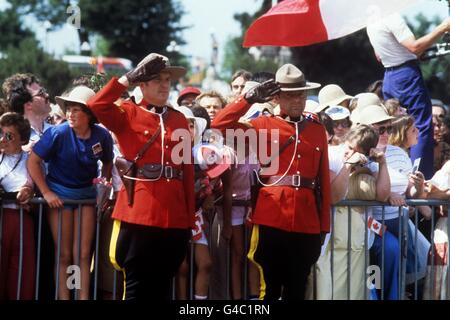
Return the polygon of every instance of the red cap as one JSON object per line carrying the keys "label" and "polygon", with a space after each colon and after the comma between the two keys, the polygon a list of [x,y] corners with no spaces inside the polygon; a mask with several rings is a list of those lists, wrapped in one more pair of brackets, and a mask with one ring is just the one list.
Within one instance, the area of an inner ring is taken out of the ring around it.
{"label": "red cap", "polygon": [[218,177],[225,171],[230,168],[233,160],[232,156],[228,150],[222,149],[222,150],[215,146],[211,144],[202,144],[194,147],[193,151],[195,159],[195,163],[199,165],[200,169],[204,171],[208,177],[212,179]]}
{"label": "red cap", "polygon": [[189,94],[193,94],[197,95],[197,96],[201,94],[201,92],[198,88],[194,87],[185,87],[180,93],[178,98],[177,99],[177,104],[180,105],[180,102],[184,96]]}

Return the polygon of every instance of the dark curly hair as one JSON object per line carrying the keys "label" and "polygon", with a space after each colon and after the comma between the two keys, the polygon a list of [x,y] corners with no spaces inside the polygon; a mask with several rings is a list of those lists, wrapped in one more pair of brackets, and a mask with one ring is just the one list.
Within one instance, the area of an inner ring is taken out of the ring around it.
{"label": "dark curly hair", "polygon": [[8,112],[0,116],[0,125],[1,127],[12,126],[16,127],[17,131],[19,132],[20,138],[22,145],[24,145],[28,144],[31,132],[31,129],[29,121],[23,117],[24,116],[20,114],[15,112]]}
{"label": "dark curly hair", "polygon": [[40,80],[34,75],[29,73],[23,74],[18,73],[11,76],[5,80],[2,86],[3,92],[10,109],[8,110],[24,115],[24,105],[28,102],[32,101],[32,96],[27,87],[34,83],[40,84]]}

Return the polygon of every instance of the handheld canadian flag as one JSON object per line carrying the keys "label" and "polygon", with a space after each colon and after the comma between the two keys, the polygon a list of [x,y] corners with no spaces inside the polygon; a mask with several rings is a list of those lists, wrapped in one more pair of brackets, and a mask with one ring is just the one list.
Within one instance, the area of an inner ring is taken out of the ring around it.
{"label": "handheld canadian flag", "polygon": [[368,228],[372,231],[379,235],[381,238],[385,232],[387,228],[385,225],[383,225],[372,217],[370,215],[368,218]]}
{"label": "handheld canadian flag", "polygon": [[269,11],[252,23],[246,33],[243,45],[245,47],[269,45],[274,46],[304,46],[339,38],[348,35],[365,27],[371,22],[396,12],[399,12],[419,0],[285,0],[272,7]]}

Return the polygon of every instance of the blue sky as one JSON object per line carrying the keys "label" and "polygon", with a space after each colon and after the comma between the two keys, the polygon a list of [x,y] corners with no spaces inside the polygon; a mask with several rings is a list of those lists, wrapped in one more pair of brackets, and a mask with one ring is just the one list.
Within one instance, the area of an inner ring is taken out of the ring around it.
{"label": "blue sky", "polygon": [[[213,31],[219,43],[219,50],[223,49],[224,44],[228,38],[239,34],[240,30],[240,26],[233,18],[234,13],[245,12],[253,13],[261,6],[262,0],[180,0],[187,12],[182,21],[182,25],[193,26],[186,30],[183,35],[188,45],[181,47],[182,53],[191,56],[197,56],[209,59],[211,52],[211,41],[210,35]],[[79,46],[78,38],[75,29],[71,26],[66,25],[57,32],[51,32],[46,36],[45,30],[42,24],[33,21],[27,20],[27,24],[31,26],[36,32],[37,36],[42,42],[43,46],[53,53],[59,55],[63,53],[65,49],[77,50]],[[441,17],[449,16],[446,1],[430,0],[422,0],[419,4],[412,7],[403,13],[408,17],[412,17],[421,12],[430,17],[437,15]],[[5,4],[5,0],[0,0],[0,10]]]}

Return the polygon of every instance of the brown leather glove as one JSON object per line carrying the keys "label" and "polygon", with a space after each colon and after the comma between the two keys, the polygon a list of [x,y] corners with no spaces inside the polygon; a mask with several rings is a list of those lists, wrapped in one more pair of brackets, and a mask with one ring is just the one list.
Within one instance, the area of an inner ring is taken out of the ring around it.
{"label": "brown leather glove", "polygon": [[273,96],[280,91],[280,85],[272,79],[270,79],[254,87],[247,92],[244,96],[245,100],[250,104],[267,102],[273,99]]}
{"label": "brown leather glove", "polygon": [[149,81],[157,77],[158,74],[166,67],[166,63],[162,57],[152,54],[145,58],[139,63],[137,67],[131,70],[125,74],[126,78],[128,79],[129,83],[133,83],[144,82]]}

